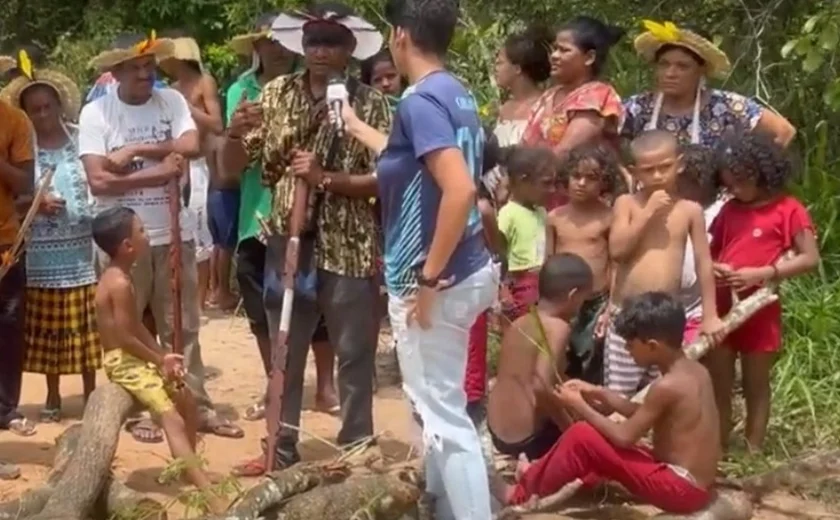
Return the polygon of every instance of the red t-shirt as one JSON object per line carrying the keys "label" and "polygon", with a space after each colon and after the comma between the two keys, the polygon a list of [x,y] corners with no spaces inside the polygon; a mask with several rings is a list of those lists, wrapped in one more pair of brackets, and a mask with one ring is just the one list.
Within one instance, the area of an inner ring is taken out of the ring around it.
{"label": "red t-shirt", "polygon": [[794,245],[794,237],[805,229],[814,232],[813,223],[805,207],[796,198],[784,196],[771,203],[756,207],[746,205],[734,199],[725,204],[709,229],[712,236],[711,247],[712,256],[715,262],[727,264],[736,269],[747,267],[761,267],[771,265],[777,261],[785,251],[790,250]]}

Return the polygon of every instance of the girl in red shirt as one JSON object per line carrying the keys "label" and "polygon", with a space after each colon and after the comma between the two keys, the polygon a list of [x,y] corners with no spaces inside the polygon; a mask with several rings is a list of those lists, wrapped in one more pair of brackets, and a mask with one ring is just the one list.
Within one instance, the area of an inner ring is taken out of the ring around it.
{"label": "girl in red shirt", "polygon": [[[746,134],[739,137],[726,148],[721,158],[721,180],[733,197],[721,210],[709,229],[712,236],[711,249],[718,286],[717,303],[719,313],[724,316],[733,306],[733,293],[743,300],[765,283],[794,277],[815,269],[820,261],[813,223],[805,207],[795,198],[786,193],[785,188],[793,172],[791,160],[772,139],[758,134]],[[776,302],[761,310],[726,338],[722,347],[714,350],[707,356],[707,363],[714,382],[721,427],[721,440],[725,449],[731,430],[731,398],[735,374],[734,363],[740,354],[747,411],[745,432],[748,449],[761,450],[769,418],[771,398],[770,373],[782,340],[782,312],[780,303]],[[789,260],[779,261],[787,250],[796,255]]]}

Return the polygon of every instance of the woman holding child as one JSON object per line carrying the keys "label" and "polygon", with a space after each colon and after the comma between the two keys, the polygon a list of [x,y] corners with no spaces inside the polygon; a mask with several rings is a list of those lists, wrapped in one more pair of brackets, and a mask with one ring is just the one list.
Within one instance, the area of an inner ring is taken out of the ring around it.
{"label": "woman holding child", "polygon": [[70,374],[82,374],[86,399],[95,388],[95,373],[102,363],[100,339],[95,323],[94,299],[96,278],[93,266],[92,216],[88,198],[88,185],[77,151],[77,130],[67,123],[77,118],[81,102],[81,93],[71,79],[60,73],[49,69],[34,70],[24,50],[19,59],[20,75],[0,92],[0,98],[25,111],[35,129],[37,157],[36,182],[50,170],[54,170],[54,176],[31,227],[31,235],[27,248],[26,263],[27,275],[25,333],[27,347],[24,360],[24,371],[46,374],[47,390],[46,404],[41,412],[41,421],[56,422],[60,420],[61,404],[59,376]]}
{"label": "woman holding child", "polygon": [[707,78],[723,78],[730,72],[731,66],[727,55],[699,30],[677,26],[669,22],[662,24],[651,21],[644,21],[646,31],[634,41],[635,49],[642,58],[654,65],[656,90],[635,95],[624,102],[625,117],[621,129],[622,136],[631,139],[644,131],[659,128],[676,134],[681,144],[699,144],[710,147],[717,146],[727,131],[746,132],[758,131],[772,136],[778,145],[787,146],[797,131],[784,117],[760,104],[754,99],[732,92],[707,87]]}

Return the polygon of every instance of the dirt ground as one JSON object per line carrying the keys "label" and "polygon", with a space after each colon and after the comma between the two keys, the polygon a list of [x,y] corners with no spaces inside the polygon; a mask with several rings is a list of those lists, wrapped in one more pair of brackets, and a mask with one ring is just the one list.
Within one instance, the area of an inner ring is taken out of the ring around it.
{"label": "dirt ground", "polygon": [[[261,395],[265,382],[257,350],[244,319],[219,315],[211,318],[202,329],[201,338],[205,364],[221,373],[208,382],[208,389],[221,415],[237,420],[245,408]],[[0,482],[0,502],[16,497],[24,491],[42,483],[47,477],[53,456],[53,440],[66,427],[80,420],[82,412],[81,381],[79,377],[66,377],[62,382],[64,420],[59,424],[40,424],[36,436],[24,439],[7,432],[0,432],[0,459],[19,465],[23,477],[13,482]],[[148,494],[163,503],[173,503],[185,488],[177,484],[161,485],[156,480],[169,461],[169,453],[164,443],[152,445],[138,443],[124,432],[114,463],[115,472],[129,487]],[[398,388],[380,386],[374,405],[376,431],[382,433],[379,444],[384,456],[404,459],[408,454],[415,435],[408,409]],[[246,435],[244,439],[234,440],[205,435],[201,450],[211,472],[219,476],[227,475],[233,466],[258,453],[260,437],[264,434],[264,423],[238,420]],[[753,518],[768,520],[803,518],[840,518],[816,504],[802,501],[788,495],[778,495],[765,500],[765,507]],[[337,418],[311,410],[314,404],[314,370],[310,365],[304,401],[303,430],[333,442],[340,424]],[[22,412],[32,420],[37,418],[45,396],[45,385],[41,377],[27,373],[23,382]],[[300,450],[305,460],[331,458],[335,453],[333,448],[321,441],[303,434]],[[612,509],[595,515],[586,515],[579,518],[629,518],[638,516],[626,510],[623,514]],[[242,478],[240,483],[246,487],[254,482]],[[105,382],[104,374],[99,375],[99,382]],[[175,504],[173,513],[182,508]],[[550,519],[550,514],[539,518]]]}

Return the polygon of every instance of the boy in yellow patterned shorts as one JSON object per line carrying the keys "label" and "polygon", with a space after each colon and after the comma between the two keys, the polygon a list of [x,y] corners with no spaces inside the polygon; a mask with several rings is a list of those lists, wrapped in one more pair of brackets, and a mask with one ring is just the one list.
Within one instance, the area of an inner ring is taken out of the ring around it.
{"label": "boy in yellow patterned shorts", "polygon": [[[174,458],[191,461],[195,459],[197,408],[192,395],[183,383],[184,371],[182,355],[165,352],[142,323],[137,307],[130,272],[137,258],[149,248],[149,241],[141,222],[132,209],[116,206],[97,215],[93,223],[93,237],[96,245],[110,257],[110,263],[102,274],[96,292],[96,317],[105,354],[104,369],[110,381],[124,388],[151,413],[153,418],[162,425]],[[211,490],[211,480],[197,464],[188,464],[185,473],[190,482],[203,490]],[[225,512],[227,503],[210,491],[209,496],[210,507],[215,514]]]}

